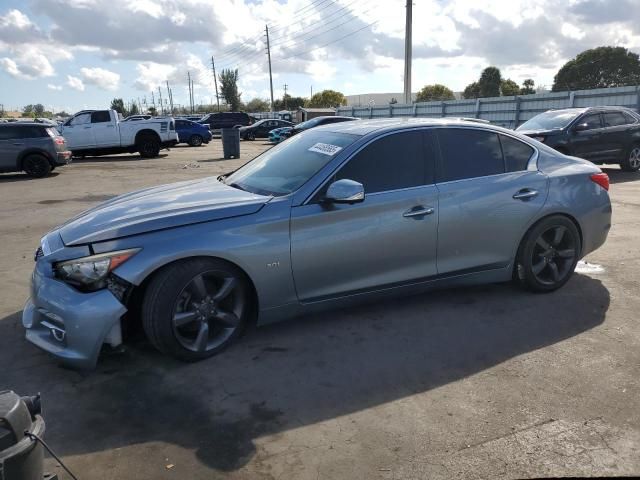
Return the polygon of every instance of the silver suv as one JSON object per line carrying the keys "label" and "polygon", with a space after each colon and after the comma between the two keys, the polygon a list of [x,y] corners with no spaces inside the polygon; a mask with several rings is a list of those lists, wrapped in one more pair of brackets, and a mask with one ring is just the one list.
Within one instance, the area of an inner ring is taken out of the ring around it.
{"label": "silver suv", "polygon": [[14,122],[12,123],[0,124],[0,172],[7,172],[24,171],[30,176],[38,178],[46,176],[58,166],[67,164],[71,162],[71,153],[67,148],[66,141],[53,126],[41,123],[23,122]]}

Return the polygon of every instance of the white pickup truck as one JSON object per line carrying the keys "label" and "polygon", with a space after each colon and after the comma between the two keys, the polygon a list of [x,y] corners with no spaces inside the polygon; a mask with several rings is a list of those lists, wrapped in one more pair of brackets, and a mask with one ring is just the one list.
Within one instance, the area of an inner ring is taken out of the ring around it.
{"label": "white pickup truck", "polygon": [[59,128],[74,156],[94,155],[102,155],[139,152],[142,157],[150,158],[158,155],[161,148],[167,148],[178,143],[178,136],[175,127],[175,121],[172,117],[154,118],[132,122],[121,122],[116,110],[85,110],[77,113],[69,119]]}

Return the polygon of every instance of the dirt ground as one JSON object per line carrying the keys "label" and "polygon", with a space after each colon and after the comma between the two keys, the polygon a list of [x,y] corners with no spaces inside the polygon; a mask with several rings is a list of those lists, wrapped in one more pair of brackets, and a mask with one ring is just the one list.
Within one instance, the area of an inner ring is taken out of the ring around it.
{"label": "dirt ground", "polygon": [[[34,252],[42,235],[71,216],[117,194],[144,187],[227,172],[268,147],[261,142],[242,142],[242,159],[223,161],[219,139],[206,146],[176,148],[151,161],[128,155],[85,159],[55,171],[49,179],[31,180],[20,174],[0,174],[0,279],[0,389],[9,388],[23,394],[42,393],[48,441],[80,479],[309,479],[520,478],[553,476],[640,475],[640,255],[640,175],[609,169],[614,217],[608,243],[586,260],[603,268],[583,267],[564,288],[552,294],[534,295],[505,284],[438,292],[332,312],[253,330],[222,355],[197,364],[182,364],[159,355],[143,339],[101,359],[96,371],[87,374],[64,369],[24,340],[19,315],[27,295]],[[47,470],[67,478],[55,461],[46,459]]]}

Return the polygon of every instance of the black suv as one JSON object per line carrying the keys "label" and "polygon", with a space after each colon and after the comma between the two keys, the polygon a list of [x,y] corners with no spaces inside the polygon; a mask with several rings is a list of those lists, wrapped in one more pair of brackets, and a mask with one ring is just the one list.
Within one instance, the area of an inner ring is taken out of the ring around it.
{"label": "black suv", "polygon": [[293,123],[285,120],[275,119],[264,119],[258,121],[252,125],[240,128],[240,136],[245,140],[253,140],[260,137],[265,138],[269,137],[269,132],[274,129],[284,127],[293,127]]}
{"label": "black suv", "polygon": [[226,128],[232,128],[242,126],[247,126],[251,124],[251,119],[247,113],[243,112],[217,112],[208,114],[201,118],[198,123],[209,125],[211,130]]}
{"label": "black suv", "polygon": [[624,171],[636,171],[640,169],[640,116],[632,110],[622,107],[590,107],[588,108],[573,108],[547,111],[532,118],[517,128],[518,132],[525,134],[565,154],[582,158],[598,164],[617,163]]}
{"label": "black suv", "polygon": [[71,153],[67,148],[66,141],[53,126],[44,123],[26,122],[0,123],[0,172],[7,172],[24,171],[32,177],[45,177],[59,165],[65,165],[71,162]]}

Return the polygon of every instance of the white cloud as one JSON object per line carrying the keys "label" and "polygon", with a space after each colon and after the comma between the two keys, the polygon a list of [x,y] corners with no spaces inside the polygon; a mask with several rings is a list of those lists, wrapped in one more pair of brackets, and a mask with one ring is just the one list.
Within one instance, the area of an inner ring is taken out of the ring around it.
{"label": "white cloud", "polygon": [[60,85],[51,84],[47,84],[47,88],[51,90],[58,91],[60,91],[64,88]]}
{"label": "white cloud", "polygon": [[93,68],[82,67],[80,71],[85,83],[95,85],[105,90],[114,91],[118,88],[120,80],[120,75],[116,73],[99,67]]}
{"label": "white cloud", "polygon": [[9,58],[5,57],[0,59],[0,66],[10,75],[16,77],[20,77],[21,73],[15,61]]}
{"label": "white cloud", "polygon": [[67,84],[69,87],[78,91],[84,91],[85,87],[84,83],[83,82],[80,78],[69,75],[67,75]]}

